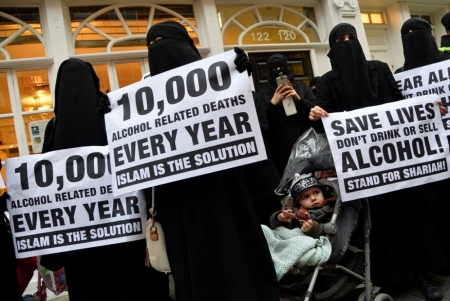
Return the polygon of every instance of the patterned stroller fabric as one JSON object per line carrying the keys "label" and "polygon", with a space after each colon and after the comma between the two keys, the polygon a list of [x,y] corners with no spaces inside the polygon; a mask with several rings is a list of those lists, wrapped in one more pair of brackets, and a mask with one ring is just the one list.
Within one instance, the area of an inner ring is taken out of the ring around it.
{"label": "patterned stroller fabric", "polygon": [[292,266],[316,266],[325,262],[328,260],[331,254],[332,247],[329,241],[326,237],[321,237],[317,239],[307,236],[298,228],[290,229],[280,226],[273,230],[262,224],[262,229],[268,244],[277,275],[277,279],[280,280],[288,271]]}

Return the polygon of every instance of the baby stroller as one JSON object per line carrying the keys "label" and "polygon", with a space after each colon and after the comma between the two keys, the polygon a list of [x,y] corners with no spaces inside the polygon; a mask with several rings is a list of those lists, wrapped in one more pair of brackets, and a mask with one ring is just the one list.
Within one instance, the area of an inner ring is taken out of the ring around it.
{"label": "baby stroller", "polygon": [[380,287],[372,285],[371,276],[369,236],[371,229],[370,209],[367,199],[344,202],[341,199],[332,157],[324,134],[318,134],[311,128],[300,137],[292,149],[290,158],[279,186],[275,192],[280,195],[285,195],[289,193],[292,183],[296,181],[296,175],[312,174],[318,178],[326,178],[332,182],[338,195],[330,222],[325,225],[324,229],[332,245],[332,251],[329,259],[326,263],[313,267],[293,267],[289,273],[280,282],[280,293],[303,297],[303,299],[294,299],[307,301],[314,300],[336,300],[342,298],[354,290],[363,290],[358,297],[357,301],[393,301],[392,297],[386,294],[380,293]]}

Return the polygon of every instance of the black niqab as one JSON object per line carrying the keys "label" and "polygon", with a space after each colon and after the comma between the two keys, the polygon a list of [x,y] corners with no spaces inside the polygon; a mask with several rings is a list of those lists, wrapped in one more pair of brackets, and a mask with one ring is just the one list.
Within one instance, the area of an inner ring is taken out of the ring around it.
{"label": "black niqab", "polygon": [[[194,44],[193,40],[189,36],[188,32],[184,26],[177,22],[171,21],[166,21],[154,25],[148,30],[147,37],[148,55],[150,66],[150,72],[152,76],[159,74],[184,65],[200,60],[201,56]],[[162,38],[162,39],[152,44],[149,43],[157,38]],[[170,57],[170,60],[162,60],[163,57]]]}
{"label": "black niqab", "polygon": [[99,89],[99,80],[91,64],[75,58],[71,58],[63,62],[58,71],[55,92],[56,97],[54,110],[55,116],[55,121],[52,128],[54,142],[51,150],[58,150],[84,146],[99,146],[107,144],[105,128],[102,118],[97,111],[98,100],[101,93]]}
{"label": "black niqab", "polygon": [[[250,199],[247,186],[243,178],[242,168],[232,168],[177,181],[155,187],[155,202],[159,218],[165,233],[167,252],[173,276],[177,298],[184,300],[230,300],[267,301],[278,300],[278,286],[272,260],[261,228]],[[185,28],[176,22],[163,22],[152,26],[148,31],[147,38],[151,76],[200,60],[201,56],[196,49]],[[149,43],[159,37],[163,38],[149,45]],[[178,197],[174,192],[181,192],[183,197]]]}
{"label": "black niqab", "polygon": [[372,87],[370,81],[366,59],[362,47],[357,39],[340,42],[336,42],[337,38],[343,35],[356,35],[356,30],[351,24],[342,23],[335,26],[330,33],[329,38],[330,50],[328,54],[331,60],[332,68],[334,71],[338,72],[339,76],[342,81],[347,103],[344,107],[351,109],[356,109],[379,104],[377,91],[372,91]]}
{"label": "black niqab", "polygon": [[[271,94],[274,94],[275,91],[278,85],[277,86],[276,78],[279,77],[279,73],[281,72],[285,75],[286,75],[290,82],[294,82],[294,75],[288,64],[286,57],[280,54],[274,54],[269,57],[267,61],[268,75],[268,88]],[[283,67],[283,69],[281,70],[273,70],[273,69],[278,67]]]}
{"label": "black niqab", "polygon": [[[150,289],[155,300],[164,300],[168,296],[166,276],[144,266],[145,240],[140,240],[118,244],[84,249],[42,256],[41,261],[42,265],[52,270],[57,270],[65,265],[65,270],[67,282],[70,287],[69,298],[73,301],[111,300],[119,301],[138,300]],[[102,94],[99,88],[99,80],[91,64],[78,59],[72,58],[63,62],[59,68],[56,82],[55,95],[55,118],[49,122],[45,134],[44,142],[48,140],[44,152],[86,146],[101,146],[107,144],[103,115],[99,115],[97,109],[99,98]],[[109,277],[99,277],[99,273]],[[130,277],[130,275],[139,275],[139,277]]]}
{"label": "black niqab", "polygon": [[440,58],[441,54],[437,47],[435,39],[431,32],[431,27],[428,22],[420,18],[412,18],[404,22],[401,29],[403,49],[405,61],[403,70],[408,70],[416,68],[435,63],[442,60]]}
{"label": "black niqab", "polygon": [[447,13],[442,17],[441,22],[443,26],[444,26],[446,30],[450,30],[450,12],[448,13]]}
{"label": "black niqab", "polygon": [[441,41],[440,46],[443,47],[450,47],[450,36],[448,35],[444,35],[441,37]]}

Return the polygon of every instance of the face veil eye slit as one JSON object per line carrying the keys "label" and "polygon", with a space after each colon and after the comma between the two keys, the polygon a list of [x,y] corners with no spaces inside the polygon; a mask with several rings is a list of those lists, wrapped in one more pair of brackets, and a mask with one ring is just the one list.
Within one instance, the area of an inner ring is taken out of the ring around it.
{"label": "face veil eye slit", "polygon": [[354,40],[357,39],[356,35],[350,34],[345,34],[347,35],[343,35],[338,37],[335,42],[341,42],[350,40]]}
{"label": "face veil eye slit", "polygon": [[150,45],[151,45],[163,39],[161,38],[163,37],[156,37],[156,38],[150,41],[149,44]]}

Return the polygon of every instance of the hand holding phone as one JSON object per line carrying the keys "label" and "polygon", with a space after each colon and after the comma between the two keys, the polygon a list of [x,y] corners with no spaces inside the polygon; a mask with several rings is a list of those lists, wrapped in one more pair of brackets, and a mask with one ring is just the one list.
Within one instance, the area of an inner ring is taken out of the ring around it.
{"label": "hand holding phone", "polygon": [[311,218],[308,211],[303,207],[300,207],[296,214],[296,218],[298,219],[300,223],[302,223],[307,220],[311,219]]}
{"label": "hand holding phone", "polygon": [[[288,116],[296,114],[297,112],[294,101],[291,95],[282,100],[286,115]],[[289,85],[289,81],[286,75],[284,75],[281,71],[276,79],[278,87],[279,86],[284,86]]]}

